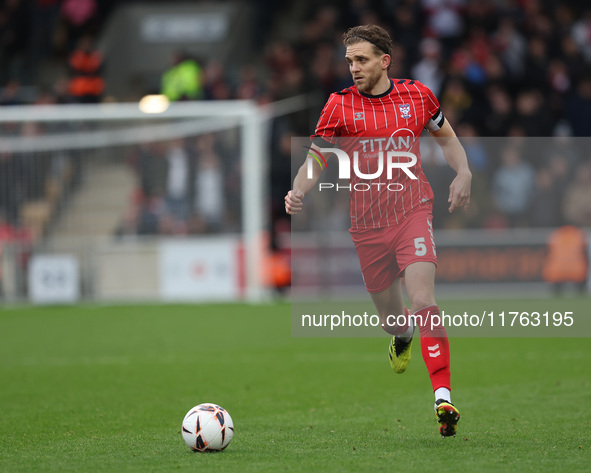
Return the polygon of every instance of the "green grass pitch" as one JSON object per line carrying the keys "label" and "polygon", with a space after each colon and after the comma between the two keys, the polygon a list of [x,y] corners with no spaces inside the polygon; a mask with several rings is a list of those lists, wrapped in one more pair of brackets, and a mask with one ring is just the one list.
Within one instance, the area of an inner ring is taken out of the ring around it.
{"label": "green grass pitch", "polygon": [[[455,338],[451,339],[453,399],[462,414],[457,437],[443,439],[438,435],[429,380],[417,342],[408,372],[395,376],[387,361],[387,338],[293,338],[290,334],[290,305],[284,304],[254,305],[162,305],[156,306],[19,308],[0,311],[0,472],[161,472],[186,471],[239,472],[380,472],[400,471],[409,472],[583,472],[591,469],[591,344],[588,338],[521,339],[507,338]],[[223,453],[195,454],[185,446],[180,433],[181,420],[190,407],[203,402],[214,402],[226,408],[234,419],[235,437]],[[544,306],[589,315],[590,298],[519,302],[523,308]],[[445,302],[439,304],[450,311],[502,310],[502,300]]]}

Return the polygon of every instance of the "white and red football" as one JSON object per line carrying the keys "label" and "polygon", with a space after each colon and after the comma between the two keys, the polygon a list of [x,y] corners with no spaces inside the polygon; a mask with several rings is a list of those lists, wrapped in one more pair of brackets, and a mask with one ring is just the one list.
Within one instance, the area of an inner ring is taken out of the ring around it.
{"label": "white and red football", "polygon": [[196,406],[189,410],[185,416],[182,423],[182,435],[184,440],[188,447],[195,451],[201,452],[220,451],[225,449],[232,440],[234,432],[234,425],[231,417],[225,409],[218,405],[210,403],[204,403]]}

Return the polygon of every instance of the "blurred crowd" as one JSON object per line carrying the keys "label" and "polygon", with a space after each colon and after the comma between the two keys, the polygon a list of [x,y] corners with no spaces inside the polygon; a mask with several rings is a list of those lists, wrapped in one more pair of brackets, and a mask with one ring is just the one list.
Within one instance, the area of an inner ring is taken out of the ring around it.
{"label": "blurred crowd", "polygon": [[[253,3],[259,20],[251,39],[257,54],[231,65],[212,60],[204,63],[188,58],[178,58],[173,66],[184,65],[183,74],[195,74],[200,87],[179,98],[199,100],[252,99],[264,104],[303,93],[316,97],[312,109],[275,119],[272,126],[270,153],[271,212],[273,225],[283,228],[290,224],[283,211],[283,196],[291,186],[292,162],[290,140],[292,136],[307,136],[314,132],[315,121],[329,94],[352,85],[340,36],[350,26],[371,23],[387,28],[395,43],[391,76],[417,79],[430,87],[439,99],[445,115],[463,139],[474,175],[473,202],[470,212],[449,215],[445,204],[451,172],[439,155],[425,151],[422,161],[437,195],[434,224],[437,228],[474,227],[498,228],[526,226],[591,225],[591,154],[581,138],[591,135],[591,8],[579,1],[509,0],[404,0],[292,1],[280,3],[263,0]],[[103,59],[94,42],[116,0],[4,0],[0,2],[0,105],[31,103],[99,102],[106,99],[101,75]],[[137,177],[138,191],[120,229],[120,233],[197,233],[236,229],[241,218],[228,195],[220,192],[220,186],[238,191],[240,179],[239,148],[228,149],[226,136],[218,134],[160,144],[141,144],[130,153],[129,161]],[[346,220],[347,208],[341,201],[310,218],[309,227],[325,219]],[[507,139],[523,137],[555,137],[547,147],[544,140],[528,141],[525,147]],[[67,75],[52,74],[52,64],[59,62],[69,70]],[[27,96],[28,85],[37,85],[37,93]],[[282,28],[288,17],[292,22],[289,28]]]}
{"label": "blurred crowd", "polygon": [[[352,84],[340,36],[348,27],[360,24],[378,24],[390,32],[395,44],[391,77],[415,78],[427,85],[439,99],[444,113],[464,143],[474,175],[473,203],[469,212],[451,215],[447,212],[446,197],[453,174],[440,156],[423,154],[423,164],[437,195],[434,222],[436,228],[477,227],[554,226],[564,224],[591,225],[591,196],[588,191],[591,156],[584,141],[575,137],[591,137],[591,43],[591,9],[580,2],[465,0],[409,0],[389,1],[351,0],[347,2],[311,6],[298,38],[290,41],[274,41],[267,46],[265,59],[272,78],[270,90],[287,90],[289,94],[319,89],[323,98]],[[274,154],[274,202],[279,219],[284,190],[289,187],[285,152],[279,136]],[[526,148],[539,149],[539,153],[528,152],[522,147],[512,145],[504,137],[529,137]],[[561,145],[544,147],[530,137],[562,137]],[[279,132],[301,136],[309,135],[314,124],[306,129],[290,128]],[[314,215],[309,225],[321,225],[326,215]],[[346,212],[342,205],[335,205],[329,212]]]}
{"label": "blurred crowd", "polygon": [[[94,42],[100,33],[107,17],[117,1],[111,0],[1,0],[0,5],[0,86],[2,90],[0,105],[14,105],[22,103],[52,103],[90,101],[80,95],[87,95],[84,82],[79,77],[95,77],[99,82],[102,60]],[[95,85],[93,93],[99,101],[103,90]]]}
{"label": "blurred crowd", "polygon": [[237,132],[231,131],[204,134],[194,138],[181,138],[162,143],[143,143],[128,154],[129,163],[139,179],[139,185],[118,231],[118,235],[190,235],[225,232],[238,233],[241,229],[241,198],[240,161],[237,151]]}

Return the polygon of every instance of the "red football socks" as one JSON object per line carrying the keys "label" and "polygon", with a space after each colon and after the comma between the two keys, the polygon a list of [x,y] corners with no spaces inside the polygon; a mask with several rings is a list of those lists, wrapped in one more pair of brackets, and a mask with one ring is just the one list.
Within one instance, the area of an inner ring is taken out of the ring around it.
{"label": "red football socks", "polygon": [[[421,339],[421,349],[423,358],[427,367],[434,391],[442,387],[450,389],[450,357],[449,344],[445,328],[441,323],[439,317],[440,312],[438,306],[432,305],[421,309],[415,313],[416,318],[415,321],[419,327]],[[438,316],[433,319],[433,315]]]}

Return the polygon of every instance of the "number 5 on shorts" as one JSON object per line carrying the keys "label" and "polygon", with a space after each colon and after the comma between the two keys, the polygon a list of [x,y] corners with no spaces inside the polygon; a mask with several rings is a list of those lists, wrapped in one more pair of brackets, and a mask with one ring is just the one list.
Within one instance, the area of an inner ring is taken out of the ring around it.
{"label": "number 5 on shorts", "polygon": [[416,250],[415,253],[416,256],[425,256],[427,252],[427,248],[425,242],[425,238],[423,237],[418,237],[414,239],[414,245]]}

